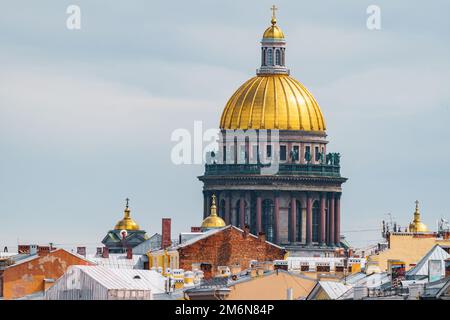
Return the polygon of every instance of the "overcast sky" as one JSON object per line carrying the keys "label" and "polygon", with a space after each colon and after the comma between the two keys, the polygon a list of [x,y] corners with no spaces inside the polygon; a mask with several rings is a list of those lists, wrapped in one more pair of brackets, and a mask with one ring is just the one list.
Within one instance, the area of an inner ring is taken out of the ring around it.
{"label": "overcast sky", "polygon": [[[173,236],[202,222],[202,185],[197,179],[204,169],[201,165],[175,166],[170,162],[170,152],[174,144],[169,138],[174,129],[183,128],[193,131],[194,121],[202,120],[205,128],[216,128],[223,108],[231,94],[259,68],[260,39],[270,20],[272,1],[96,1],[16,1],[1,4],[0,17],[0,188],[1,218],[0,246],[22,243],[56,243],[70,248],[82,243],[94,248],[122,216],[125,197],[131,198],[132,217],[150,234],[161,231],[161,217],[173,218]],[[276,1],[278,23],[286,35],[287,45],[286,60],[292,75],[308,88],[320,104],[328,126],[329,151],[341,152],[342,174],[350,179],[344,186],[342,202],[342,230],[354,246],[364,246],[380,238],[380,231],[350,232],[357,230],[378,229],[389,212],[404,227],[412,220],[415,199],[421,201],[422,219],[434,230],[439,217],[450,217],[450,125],[450,25],[448,1],[418,2],[406,1]],[[81,7],[81,30],[66,29],[67,8],[71,3]],[[371,3],[381,7],[381,30],[368,30],[366,9]]]}

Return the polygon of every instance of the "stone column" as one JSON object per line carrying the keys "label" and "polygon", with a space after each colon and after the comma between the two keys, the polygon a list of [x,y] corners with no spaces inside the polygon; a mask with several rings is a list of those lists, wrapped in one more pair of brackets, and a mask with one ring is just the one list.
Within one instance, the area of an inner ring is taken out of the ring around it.
{"label": "stone column", "polygon": [[339,194],[336,195],[335,206],[335,241],[334,239],[335,245],[339,246],[340,244],[340,199],[341,195]]}
{"label": "stone column", "polygon": [[312,198],[310,193],[307,193],[307,200],[306,198],[307,205],[306,224],[306,243],[307,245],[311,245],[312,243]]}
{"label": "stone column", "polygon": [[240,198],[239,205],[240,203],[239,211],[240,215],[239,219],[240,218],[239,222],[240,226],[239,227],[243,229],[244,229],[245,223],[245,198],[243,193],[241,193]]}
{"label": "stone column", "polygon": [[296,205],[296,199],[294,195],[292,195],[291,200],[291,206],[290,225],[290,241],[291,243],[296,242],[296,231],[297,227],[296,218],[296,210],[297,212]]}
{"label": "stone column", "polygon": [[256,227],[257,233],[262,232],[262,199],[260,194],[258,192],[256,200]]}
{"label": "stone column", "polygon": [[231,194],[228,192],[226,192],[225,201],[225,222],[227,225],[231,224]]}
{"label": "stone column", "polygon": [[325,245],[326,237],[326,224],[325,222],[326,218],[325,214],[326,202],[326,194],[324,191],[322,194],[321,192],[320,212],[320,240],[319,242],[321,246]]}
{"label": "stone column", "polygon": [[275,196],[274,207],[275,205],[274,211],[275,215],[274,220],[274,232],[275,230],[274,241],[275,243],[279,243],[279,220],[280,216],[279,211],[279,194],[276,194]]}
{"label": "stone column", "polygon": [[334,246],[335,236],[335,197],[334,193],[330,193],[330,209],[329,207],[330,213],[330,220],[329,231],[330,229],[329,244],[330,246]]}
{"label": "stone column", "polygon": [[203,219],[205,219],[209,214],[209,205],[208,207],[209,201],[209,192],[207,191],[203,191],[204,202],[204,206]]}

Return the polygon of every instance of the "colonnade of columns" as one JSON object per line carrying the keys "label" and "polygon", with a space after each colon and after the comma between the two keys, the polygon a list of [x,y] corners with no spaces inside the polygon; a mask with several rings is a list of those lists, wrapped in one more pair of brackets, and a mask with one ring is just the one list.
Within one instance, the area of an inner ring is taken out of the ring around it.
{"label": "colonnade of columns", "polygon": [[[274,191],[273,197],[269,199],[273,200],[273,218],[274,237],[273,242],[280,243],[280,203],[281,197],[289,197],[290,209],[288,220],[289,236],[289,243],[293,244],[297,242],[297,235],[300,231],[297,219],[297,202],[302,199],[306,200],[306,241],[306,245],[335,246],[339,246],[340,242],[340,202],[341,194],[336,192],[304,192],[302,197],[296,192],[288,192],[282,193],[278,191]],[[227,191],[204,191],[204,218],[209,215],[210,199],[214,192],[218,198],[220,203],[224,203],[222,215],[227,225],[232,223],[231,219],[232,215],[232,199],[231,192]],[[262,203],[264,199],[259,191],[252,194],[256,197],[254,204],[254,208],[250,208],[250,212],[255,209],[255,225],[256,233],[263,232],[263,208]],[[239,204],[235,211],[240,214],[236,220],[239,227],[243,228],[245,225],[245,213],[246,209],[245,202],[245,191],[241,191],[238,198],[233,197],[233,199],[240,199]],[[317,241],[313,242],[313,206],[317,201],[319,205],[318,229],[314,230],[318,234]]]}

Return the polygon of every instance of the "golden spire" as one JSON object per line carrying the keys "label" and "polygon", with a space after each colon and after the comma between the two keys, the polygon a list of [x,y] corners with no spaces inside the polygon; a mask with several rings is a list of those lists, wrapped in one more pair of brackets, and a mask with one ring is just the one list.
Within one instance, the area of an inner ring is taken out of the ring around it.
{"label": "golden spire", "polygon": [[212,203],[210,209],[210,215],[206,218],[203,221],[201,227],[203,229],[207,229],[220,228],[225,226],[226,225],[224,220],[220,217],[217,214],[216,197],[214,193],[212,196]]}
{"label": "golden spire", "polygon": [[409,227],[409,231],[414,233],[419,232],[427,232],[428,230],[426,225],[422,223],[420,218],[419,201],[417,200],[416,199],[415,204],[416,204],[415,209],[413,222],[411,223]]}
{"label": "golden spire", "polygon": [[124,218],[118,222],[114,228],[116,230],[140,230],[139,226],[130,216],[129,202],[130,198],[126,198],[126,206],[124,210]]}
{"label": "golden spire", "polygon": [[271,21],[272,25],[275,25],[277,21],[276,18],[276,10],[278,10],[278,8],[274,5],[273,5],[270,10],[272,11],[272,17]]}

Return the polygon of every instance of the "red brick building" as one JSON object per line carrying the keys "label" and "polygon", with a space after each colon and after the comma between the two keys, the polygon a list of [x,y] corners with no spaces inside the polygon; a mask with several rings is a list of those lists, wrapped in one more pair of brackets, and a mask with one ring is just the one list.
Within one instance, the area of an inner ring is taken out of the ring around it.
{"label": "red brick building", "polygon": [[174,247],[168,248],[164,250],[153,251],[148,254],[150,267],[158,267],[176,269],[192,270],[198,267],[205,272],[205,279],[219,274],[219,267],[230,267],[239,265],[241,269],[246,269],[250,267],[251,261],[263,262],[284,259],[287,251],[281,247],[265,240],[265,236],[262,232],[258,237],[249,233],[249,229],[243,230],[231,225],[222,228],[209,231],[199,236]]}
{"label": "red brick building", "polygon": [[63,249],[58,249],[51,251],[49,247],[38,247],[37,253],[16,261],[5,268],[0,276],[0,286],[2,286],[3,299],[15,299],[43,291],[50,286],[60,277],[64,274],[68,267],[72,265],[92,265],[94,264],[80,256]]}

